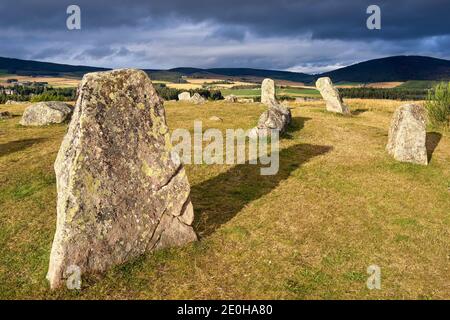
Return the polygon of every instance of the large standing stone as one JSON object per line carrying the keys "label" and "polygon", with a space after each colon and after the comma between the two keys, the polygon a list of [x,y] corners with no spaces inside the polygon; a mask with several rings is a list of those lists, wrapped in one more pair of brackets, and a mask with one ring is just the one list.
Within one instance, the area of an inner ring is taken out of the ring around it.
{"label": "large standing stone", "polygon": [[179,158],[173,153],[163,105],[146,73],[136,70],[125,69],[85,75],[80,85],[78,99],[73,117],[63,141],[55,163],[57,182],[57,227],[51,253],[47,277],[52,288],[60,287],[69,267],[76,266],[83,272],[101,272],[114,265],[123,263],[146,252],[166,247],[186,244],[197,239],[196,235],[191,226],[194,216],[190,196],[190,186]]}
{"label": "large standing stone", "polygon": [[275,82],[271,79],[266,79],[262,81],[261,90],[261,103],[268,105],[269,105],[273,104],[271,103],[276,100],[275,93]]}
{"label": "large standing stone", "polygon": [[424,108],[415,104],[406,104],[399,107],[395,112],[392,120],[388,138],[387,151],[391,155],[397,160],[403,162],[407,162],[424,165],[428,165],[428,159],[426,145],[426,113]]}
{"label": "large standing stone", "polygon": [[274,104],[266,111],[260,116],[257,127],[258,129],[259,135],[270,135],[271,130],[277,130],[281,134],[286,132],[288,126],[291,121],[291,113],[289,109],[279,104]]}
{"label": "large standing stone", "polygon": [[191,97],[190,93],[188,92],[183,92],[178,95],[178,100],[181,101],[189,101]]}
{"label": "large standing stone", "polygon": [[268,106],[268,109],[261,115],[259,119],[258,124],[255,128],[251,129],[249,136],[253,138],[257,136],[265,136],[270,135],[273,130],[277,131],[281,134],[286,132],[287,128],[291,121],[291,112],[289,108],[281,104],[276,100],[275,95],[275,90],[274,81],[270,79],[265,79],[262,85],[261,92],[267,92],[261,96],[266,98],[264,103]]}
{"label": "large standing stone", "polygon": [[316,86],[326,103],[326,109],[331,112],[339,113],[344,114],[350,114],[349,108],[344,104],[342,99],[337,89],[333,85],[332,80],[328,77],[321,77],[316,82]]}
{"label": "large standing stone", "polygon": [[20,124],[24,126],[42,126],[44,125],[61,123],[68,119],[72,112],[72,108],[66,104],[62,102],[42,102],[33,104],[26,108],[21,119]]}

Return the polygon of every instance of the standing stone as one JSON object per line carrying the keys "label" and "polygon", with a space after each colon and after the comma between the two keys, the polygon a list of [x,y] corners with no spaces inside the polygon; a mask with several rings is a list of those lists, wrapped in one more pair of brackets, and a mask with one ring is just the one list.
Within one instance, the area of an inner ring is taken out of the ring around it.
{"label": "standing stone", "polygon": [[202,97],[199,93],[194,93],[192,97],[191,97],[189,101],[192,103],[197,104],[202,104],[206,102],[206,99]]}
{"label": "standing stone", "polygon": [[24,126],[41,126],[45,125],[62,123],[69,118],[72,112],[72,108],[66,104],[62,102],[42,102],[33,104],[26,108],[21,119],[20,124]]}
{"label": "standing stone", "polygon": [[277,104],[270,107],[260,116],[257,127],[259,135],[270,135],[271,130],[277,130],[281,134],[285,133],[291,120],[291,114],[290,110],[282,105]]}
{"label": "standing stone", "polygon": [[115,265],[123,263],[147,252],[166,247],[182,245],[197,240],[196,234],[191,226],[194,216],[190,195],[190,186],[183,167],[175,153],[170,151],[172,147],[163,104],[146,73],[138,70],[125,69],[105,72],[86,74],[81,82],[74,114],[59,151],[55,164],[57,183],[57,224],[47,277],[52,289],[61,286],[67,276],[68,269],[80,268],[81,272],[102,272]]}
{"label": "standing stone", "polygon": [[321,77],[316,82],[316,87],[319,91],[326,103],[326,107],[327,111],[344,114],[350,114],[349,108],[344,104],[342,99],[337,89],[333,85],[332,80],[328,77]]}
{"label": "standing stone", "polygon": [[[250,130],[249,136],[252,138],[259,136],[266,136],[270,135],[273,130],[277,131],[281,134],[286,131],[290,123],[292,118],[290,109],[288,107],[284,106],[277,101],[275,97],[275,90],[274,81],[270,79],[265,79],[262,84],[261,90],[262,94],[261,102],[265,103],[269,107],[260,117],[258,123],[256,127]],[[265,101],[263,102],[263,96]]]}
{"label": "standing stone", "polygon": [[178,95],[178,100],[181,101],[189,101],[191,97],[189,92],[183,92]]}
{"label": "standing stone", "polygon": [[391,123],[388,140],[387,149],[388,153],[393,156],[396,160],[403,162],[407,162],[424,165],[428,165],[428,159],[426,145],[426,113],[424,108],[415,104],[406,104],[399,107],[395,112]]}
{"label": "standing stone", "polygon": [[269,105],[274,101],[276,100],[275,93],[275,82],[271,79],[266,79],[262,81],[261,90],[261,103],[268,105]]}

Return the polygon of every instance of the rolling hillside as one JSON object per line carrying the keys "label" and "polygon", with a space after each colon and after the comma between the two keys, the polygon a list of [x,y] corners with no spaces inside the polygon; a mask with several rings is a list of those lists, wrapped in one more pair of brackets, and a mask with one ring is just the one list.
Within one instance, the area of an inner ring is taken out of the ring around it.
{"label": "rolling hillside", "polygon": [[334,82],[347,81],[368,83],[377,82],[405,81],[412,80],[450,80],[450,61],[428,57],[416,56],[396,56],[379,59],[371,60],[346,67],[320,75],[330,77]]}
{"label": "rolling hillside", "polygon": [[[183,76],[202,78],[238,78],[258,82],[263,78],[270,78],[287,81],[311,83],[320,76],[330,76],[334,82],[368,83],[419,80],[450,80],[450,61],[431,57],[413,56],[396,56],[366,61],[319,75],[311,75],[300,73],[284,71],[242,68],[214,68],[210,69],[190,68],[177,68],[166,70],[147,69],[153,80],[162,80],[176,82],[180,82]],[[77,66],[24,60],[0,57],[0,69],[1,73],[24,75],[74,76],[81,77],[84,73],[108,69],[85,66]]]}

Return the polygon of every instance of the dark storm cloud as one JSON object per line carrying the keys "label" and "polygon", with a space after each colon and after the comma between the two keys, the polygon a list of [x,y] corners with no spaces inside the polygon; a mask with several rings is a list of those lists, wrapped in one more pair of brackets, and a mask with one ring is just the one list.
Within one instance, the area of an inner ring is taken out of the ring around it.
{"label": "dark storm cloud", "polygon": [[[428,54],[448,58],[450,49],[450,24],[448,18],[450,7],[448,0],[397,0],[393,1],[351,0],[279,0],[275,1],[245,0],[210,1],[200,0],[93,1],[79,0],[39,1],[1,0],[0,12],[4,13],[0,22],[0,55],[14,54],[18,57],[88,62],[102,65],[119,66],[123,64],[143,67],[198,66],[240,66],[312,70],[316,68],[327,68],[385,55],[400,54]],[[66,9],[71,3],[81,6],[82,30],[70,32],[66,28]],[[369,4],[378,4],[382,11],[382,30],[371,31],[366,28],[366,10]],[[67,45],[71,50],[60,50]]]}
{"label": "dark storm cloud", "polygon": [[[448,21],[449,9],[448,0],[398,0],[394,1],[354,0],[326,0],[316,1],[282,0],[272,1],[250,0],[229,0],[225,1],[185,0],[102,1],[70,0],[54,1],[44,0],[37,1],[23,0],[1,0],[0,10],[7,13],[0,21],[0,26],[24,29],[41,30],[65,27],[65,10],[69,4],[78,4],[82,9],[83,16],[87,28],[108,28],[120,26],[135,26],[145,23],[150,26],[161,23],[167,25],[175,18],[196,22],[207,21],[214,21],[225,26],[245,26],[252,32],[262,35],[294,35],[309,32],[316,38],[357,38],[361,37],[406,38],[448,34],[450,29]],[[376,4],[381,7],[383,15],[383,32],[368,32],[365,26],[366,15],[365,11],[369,4]]]}

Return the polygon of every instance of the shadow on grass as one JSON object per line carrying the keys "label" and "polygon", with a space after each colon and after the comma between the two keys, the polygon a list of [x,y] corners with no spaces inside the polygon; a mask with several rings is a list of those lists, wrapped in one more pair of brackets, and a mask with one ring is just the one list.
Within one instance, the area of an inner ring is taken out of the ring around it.
{"label": "shadow on grass", "polygon": [[305,122],[306,122],[312,119],[311,118],[303,117],[293,117],[290,124],[289,125],[287,130],[283,137],[289,139],[293,139],[292,133],[299,131],[304,128]]}
{"label": "shadow on grass", "polygon": [[280,151],[280,159],[278,175],[268,176],[261,176],[260,171],[261,165],[244,164],[235,166],[230,170],[202,183],[192,186],[191,195],[195,210],[195,217],[194,228],[200,237],[205,237],[211,234],[221,226],[230,220],[248,204],[257,199],[269,193],[278,186],[280,182],[287,179],[292,172],[311,159],[324,154],[332,150],[332,146],[326,146],[306,144],[299,144]]}
{"label": "shadow on grass", "polygon": [[8,155],[12,153],[20,151],[30,147],[37,143],[39,143],[44,141],[47,139],[42,138],[39,138],[35,139],[26,139],[8,142],[6,143],[0,144],[0,157],[3,156]]}
{"label": "shadow on grass", "polygon": [[351,112],[352,115],[357,116],[360,114],[364,113],[370,110],[368,109],[363,109],[359,108],[361,109],[356,109],[352,111]]}
{"label": "shadow on grass", "polygon": [[426,146],[427,150],[428,160],[430,162],[432,158],[432,156],[442,137],[442,134],[441,134],[437,132],[428,132],[426,138]]}

